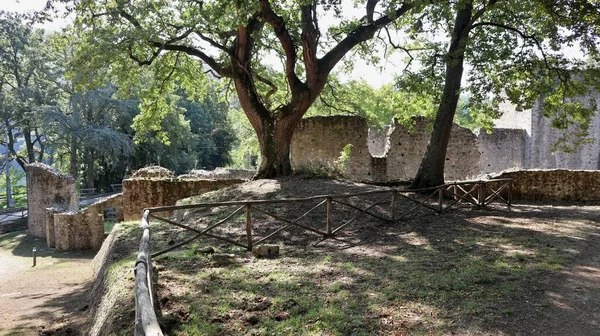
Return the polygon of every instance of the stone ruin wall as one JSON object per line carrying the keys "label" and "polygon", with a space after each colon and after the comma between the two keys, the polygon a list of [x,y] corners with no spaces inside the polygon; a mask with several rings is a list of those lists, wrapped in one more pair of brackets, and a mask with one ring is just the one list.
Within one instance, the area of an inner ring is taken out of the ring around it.
{"label": "stone ruin wall", "polygon": [[48,233],[47,237],[48,247],[54,247],[58,250],[64,251],[71,250],[99,250],[104,240],[105,235],[104,226],[106,209],[112,209],[116,210],[116,222],[123,221],[123,198],[122,194],[116,194],[97,201],[93,204],[79,211],[57,213],[55,209],[47,209],[46,229]]}
{"label": "stone ruin wall", "polygon": [[[388,135],[389,141],[389,146],[387,154],[387,180],[406,180],[414,178],[424,155],[430,138],[429,120],[422,117],[416,117],[414,127],[410,128],[399,125],[393,125]],[[445,170],[445,179],[450,180],[457,180],[472,177],[479,174],[479,167],[480,155],[477,147],[476,136],[468,129],[453,124],[446,157]]]}
{"label": "stone ruin wall", "polygon": [[[531,150],[529,154],[530,158],[528,165],[529,168],[547,169],[566,169],[595,170],[600,169],[600,140],[597,138],[600,133],[600,110],[595,113],[589,127],[589,134],[596,141],[588,144],[582,144],[575,152],[569,153],[557,151],[552,152],[553,145],[562,136],[562,131],[553,128],[551,124],[552,120],[543,116],[541,109],[541,102],[536,103],[531,112]],[[586,100],[595,99],[600,105],[600,92],[594,95],[585,97]]]}
{"label": "stone ruin wall", "polygon": [[[410,179],[414,178],[426,149],[431,133],[428,119],[416,117],[414,127],[410,128],[395,124],[388,128],[386,133],[369,130],[365,119],[353,116],[333,116],[331,117],[313,117],[304,119],[294,134],[291,147],[291,161],[295,169],[305,167],[314,168],[334,166],[343,148],[348,143],[352,144],[350,168],[345,176],[353,180],[379,182]],[[520,130],[510,130],[500,129],[491,134],[476,135],[468,129],[453,124],[445,165],[445,176],[447,180],[462,180],[476,177],[481,174],[517,167],[523,167],[524,152],[527,141],[526,131]]]}
{"label": "stone ruin wall", "polygon": [[70,176],[62,173],[50,166],[42,163],[34,163],[26,165],[26,170],[28,201],[28,234],[41,238],[46,238],[46,208],[54,208],[60,211],[74,211],[78,209],[78,198],[75,185],[75,180]]}
{"label": "stone ruin wall", "polygon": [[334,169],[342,151],[347,144],[352,144],[350,159],[347,163],[345,175],[352,179],[363,180],[369,180],[372,173],[371,164],[371,155],[367,146],[368,126],[365,119],[352,116],[336,116],[328,117],[319,116],[304,119],[295,130],[290,149],[292,166],[296,169],[306,167],[320,169]]}
{"label": "stone ruin wall", "polygon": [[178,200],[189,197],[198,195],[228,186],[246,182],[246,180],[241,179],[219,180],[211,180],[195,178],[169,177],[150,177],[152,176],[138,177],[134,177],[123,180],[123,216],[125,221],[134,220],[139,220],[142,216],[143,209],[151,207],[175,205]]}
{"label": "stone ruin wall", "polygon": [[521,169],[527,167],[526,156],[526,151],[528,147],[528,135],[525,129],[517,129],[495,128],[491,134],[481,129],[477,139],[479,151],[481,155],[479,170],[481,174],[485,174],[504,170],[508,168],[514,168]]}
{"label": "stone ruin wall", "polygon": [[600,171],[571,170],[558,169],[554,170],[526,170],[503,172],[492,177],[495,178],[513,178],[512,198],[516,200],[545,201],[569,201],[596,202],[600,201]]}

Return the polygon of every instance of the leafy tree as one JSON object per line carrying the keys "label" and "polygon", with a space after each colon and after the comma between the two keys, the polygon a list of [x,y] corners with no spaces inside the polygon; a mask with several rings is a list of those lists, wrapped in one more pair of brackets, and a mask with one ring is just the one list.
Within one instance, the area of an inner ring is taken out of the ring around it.
{"label": "leafy tree", "polygon": [[[354,4],[363,8],[363,18],[351,17],[337,1],[231,1],[227,0],[209,1],[184,0],[174,1],[153,0],[141,1],[57,0],[70,4],[77,16],[75,24],[84,41],[78,50],[79,70],[87,73],[86,78],[101,80],[105,71],[116,78],[120,87],[128,89],[139,85],[138,77],[140,70],[132,65],[144,65],[151,69],[153,76],[152,87],[142,90],[142,112],[135,124],[137,131],[157,131],[168,114],[177,113],[176,103],[170,96],[178,83],[193,97],[203,94],[207,86],[206,72],[230,80],[237,94],[241,106],[257,135],[261,153],[261,163],[256,177],[272,177],[291,173],[289,149],[294,129],[326,85],[330,73],[345,55],[358,46],[368,51],[370,47],[366,45],[382,28],[398,22],[411,11],[419,12],[427,2],[421,1],[386,1],[370,0]],[[271,98],[278,93],[287,99],[277,106]],[[268,58],[282,63],[278,68],[265,66]]]}
{"label": "leafy tree", "polygon": [[[7,140],[5,144],[12,155],[23,168],[26,162],[42,161],[45,153],[43,125],[40,120],[45,111],[42,106],[56,104],[57,95],[55,88],[44,78],[44,69],[47,64],[39,51],[43,49],[45,42],[43,31],[34,29],[28,17],[24,15],[0,11],[0,97],[2,121]],[[20,139],[25,144],[24,153],[20,152],[17,145]]]}
{"label": "leafy tree", "polygon": [[[412,185],[415,189],[444,184],[444,163],[451,127],[457,108],[461,91],[467,91],[469,100],[465,107],[473,115],[485,114],[493,116],[499,115],[498,105],[501,101],[508,100],[520,110],[531,108],[539,96],[543,97],[542,105],[547,116],[554,118],[553,125],[581,137],[586,137],[590,118],[597,105],[592,100],[586,104],[574,98],[584,94],[599,83],[597,71],[591,67],[592,63],[570,58],[561,49],[576,44],[593,60],[597,60],[599,55],[600,10],[597,2],[584,0],[570,1],[546,1],[461,0],[452,2],[435,4],[413,17],[413,24],[406,33],[413,44],[403,48],[410,58],[418,60],[412,64],[418,69],[406,71],[400,80],[400,86],[407,89],[429,94],[437,99],[438,107],[431,137],[428,147]],[[465,64],[470,65],[465,87],[461,86]],[[438,37],[448,36],[447,40]]]}
{"label": "leafy tree", "polygon": [[424,116],[433,117],[435,110],[432,104],[432,97],[415,94],[411,94],[397,90],[391,83],[375,89],[363,80],[354,80],[343,83],[334,76],[330,76],[330,81],[324,89],[319,98],[308,111],[307,115],[334,115],[341,114],[363,116],[371,126],[378,127],[389,125],[393,117],[401,124],[410,126],[412,116]]}

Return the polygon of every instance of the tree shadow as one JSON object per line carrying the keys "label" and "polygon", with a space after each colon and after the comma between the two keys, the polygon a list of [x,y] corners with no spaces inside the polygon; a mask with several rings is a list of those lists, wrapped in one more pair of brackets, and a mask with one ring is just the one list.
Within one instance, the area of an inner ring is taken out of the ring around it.
{"label": "tree shadow", "polygon": [[[342,240],[328,240],[314,247],[315,236],[303,232],[304,240],[282,234],[274,239],[283,246],[283,256],[277,260],[258,260],[239,250],[230,250],[240,256],[240,264],[234,267],[216,268],[203,261],[164,262],[162,267],[169,274],[158,295],[164,298],[162,309],[169,318],[166,324],[169,330],[211,334],[228,333],[237,334],[303,330],[329,332],[334,334],[423,333],[561,335],[580,334],[597,330],[598,313],[581,302],[596,303],[600,300],[598,259],[592,254],[599,244],[598,207],[525,204],[506,209],[461,209],[442,215],[426,213],[406,222],[390,224],[365,217],[340,232]],[[303,209],[288,207],[280,210],[285,216],[297,216]],[[264,310],[254,310],[259,303],[270,302]],[[577,323],[564,323],[566,318]],[[202,239],[201,243],[215,243]]]}
{"label": "tree shadow", "polygon": [[61,259],[70,259],[74,258],[83,259],[93,259],[95,252],[91,251],[59,251],[53,248],[49,248],[48,249],[46,239],[29,236],[26,231],[16,231],[0,235],[0,249],[8,250],[13,256],[32,258],[33,256],[33,248],[36,248],[36,257],[43,258],[49,257]]}

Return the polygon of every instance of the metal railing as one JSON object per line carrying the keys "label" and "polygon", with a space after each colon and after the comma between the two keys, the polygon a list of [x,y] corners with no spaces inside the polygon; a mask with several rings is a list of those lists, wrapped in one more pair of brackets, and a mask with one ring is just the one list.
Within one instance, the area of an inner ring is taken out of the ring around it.
{"label": "metal railing", "polygon": [[27,217],[28,213],[28,209],[26,207],[23,207],[19,208],[11,208],[0,211],[0,222],[9,221],[20,219]]}
{"label": "metal railing", "polygon": [[[268,240],[278,233],[291,227],[297,227],[318,234],[325,239],[332,238],[342,229],[355,222],[358,217],[363,214],[388,222],[395,222],[401,220],[418,208],[423,207],[441,213],[462,202],[469,203],[479,207],[484,207],[494,200],[499,200],[511,206],[512,179],[494,179],[496,180],[454,182],[431,188],[412,190],[393,188],[357,193],[312,196],[312,197],[271,200],[251,200],[156,207],[145,209],[141,222],[143,234],[135,267],[136,336],[147,335],[162,335],[154,310],[152,283],[152,258],[173,250],[204,236],[216,239],[250,250],[255,246]],[[202,229],[195,228],[155,214],[166,212],[204,208],[224,207],[233,206],[237,208],[221,220]],[[195,235],[166,249],[150,254],[150,239],[149,222],[151,218],[179,227],[194,233]],[[245,243],[210,232],[243,212],[245,216]],[[290,220],[263,208],[267,205],[312,202],[319,202],[298,217]],[[253,212],[286,224],[254,241],[253,229]],[[325,227],[321,229],[299,223],[300,220],[321,207],[326,207],[326,216]],[[333,220],[334,203],[358,211],[356,215],[336,226]],[[351,203],[348,199],[375,195],[383,196],[368,206],[363,207]],[[415,204],[404,211],[399,211],[397,204],[400,197],[410,201]],[[389,200],[389,210],[386,215],[369,211]],[[501,194],[506,189],[506,195]]]}

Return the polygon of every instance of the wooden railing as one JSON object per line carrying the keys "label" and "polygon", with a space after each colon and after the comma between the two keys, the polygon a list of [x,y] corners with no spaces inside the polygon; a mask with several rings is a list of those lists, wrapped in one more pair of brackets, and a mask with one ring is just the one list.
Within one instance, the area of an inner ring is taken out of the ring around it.
{"label": "wooden railing", "polygon": [[[511,206],[511,197],[512,179],[497,179],[495,180],[454,182],[431,188],[415,190],[393,188],[350,194],[322,195],[310,197],[273,200],[250,200],[157,207],[145,209],[142,219],[143,233],[135,269],[136,330],[134,335],[162,335],[154,310],[152,283],[152,269],[151,258],[158,256],[178,248],[204,236],[216,239],[250,250],[257,245],[263,243],[278,233],[293,226],[320,235],[324,239],[333,238],[342,229],[355,222],[360,215],[367,215],[388,222],[395,222],[403,219],[418,208],[423,207],[441,213],[460,203],[469,203],[479,207],[484,207],[494,200],[498,200]],[[158,215],[158,213],[204,208],[226,207],[233,206],[235,210],[217,222],[202,229],[192,227]],[[193,236],[173,245],[166,249],[150,254],[149,222],[151,218],[182,228],[193,233]],[[215,234],[211,231],[243,213],[245,217],[245,241],[241,242],[237,240]],[[263,208],[268,205],[312,202],[319,202],[297,218],[286,218]],[[253,212],[286,224],[256,240],[253,234]],[[325,227],[317,228],[298,222],[320,207],[326,207]],[[333,215],[334,203],[359,212],[355,215],[342,223],[334,224]],[[363,207],[351,203],[348,199],[381,195],[382,196],[368,206]],[[385,214],[369,211],[389,200],[389,211]],[[409,200],[415,204],[407,209],[398,209],[399,197]]]}

